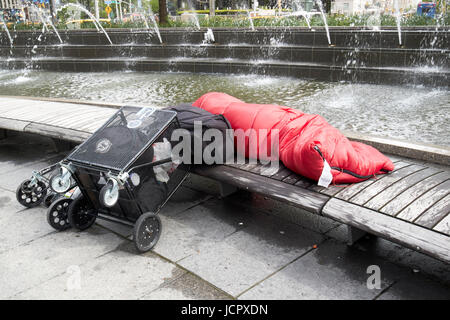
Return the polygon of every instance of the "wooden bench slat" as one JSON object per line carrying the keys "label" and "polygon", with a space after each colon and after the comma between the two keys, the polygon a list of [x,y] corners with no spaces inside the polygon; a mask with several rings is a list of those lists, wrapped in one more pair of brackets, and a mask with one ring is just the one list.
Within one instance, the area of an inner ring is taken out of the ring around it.
{"label": "wooden bench slat", "polygon": [[301,179],[295,183],[295,186],[298,186],[303,188],[307,188],[314,184],[315,182],[307,178],[303,177]]}
{"label": "wooden bench slat", "polygon": [[423,170],[419,171],[412,174],[396,182],[387,188],[383,191],[379,193],[365,204],[364,206],[370,208],[374,210],[378,210],[398,195],[408,188],[414,185],[422,180],[427,178],[441,171],[435,168],[430,167]]}
{"label": "wooden bench slat", "polygon": [[[332,198],[327,202],[322,211],[325,216],[388,240],[398,243],[402,245],[427,254],[431,256],[446,262],[450,262],[450,237],[396,218],[376,212],[370,209],[346,202],[340,199]],[[440,230],[446,230],[447,222],[443,222],[443,226],[439,226]]]}
{"label": "wooden bench slat", "polygon": [[299,181],[302,177],[299,175],[295,173],[292,173],[292,174],[282,180],[284,182],[290,184],[294,184]]}
{"label": "wooden bench slat", "polygon": [[232,167],[217,165],[219,166],[200,166],[195,169],[195,173],[238,187],[238,188],[261,194],[274,199],[289,203],[313,213],[320,214],[322,208],[329,198],[328,196],[298,187],[294,187],[285,183],[273,179],[248,172],[243,171]]}
{"label": "wooden bench slat", "polygon": [[282,180],[291,174],[292,172],[291,170],[285,167],[281,170],[280,170],[275,174],[271,176],[272,179],[281,181]]}
{"label": "wooden bench slat", "polygon": [[334,196],[341,191],[349,186],[350,185],[331,185],[327,188],[314,184],[309,187],[309,189],[324,194],[331,196]]}
{"label": "wooden bench slat", "polygon": [[450,179],[450,175],[449,172],[441,172],[431,176],[421,181],[415,185],[407,189],[396,197],[394,198],[381,208],[379,210],[380,212],[395,216],[402,209],[412,202],[418,197],[425,193],[437,185],[445,181],[446,180]]}
{"label": "wooden bench slat", "polygon": [[379,193],[381,192],[394,183],[409,175],[413,173],[424,169],[424,166],[414,165],[410,165],[412,166],[407,166],[398,170],[375,182],[361,192],[356,195],[350,199],[351,202],[356,204],[363,205]]}
{"label": "wooden bench slat", "polygon": [[448,194],[449,194],[450,190],[450,180],[448,180],[436,186],[424,194],[417,198],[410,204],[402,210],[396,215],[399,218],[410,221],[414,221],[418,217],[425,211]]}
{"label": "wooden bench slat", "polygon": [[448,235],[450,235],[450,215],[447,215],[440,223],[433,228],[433,230],[434,230],[444,233]]}
{"label": "wooden bench slat", "polygon": [[437,225],[440,221],[450,214],[450,195],[448,195],[437,202],[432,207],[428,209],[415,220],[415,223],[421,225],[425,227],[432,228]]}
{"label": "wooden bench slat", "polygon": [[[372,178],[365,181],[353,184],[345,188],[341,191],[336,194],[335,196],[340,199],[344,200],[348,200],[369,186],[373,183],[379,180],[384,178],[388,174],[384,174],[376,177],[377,178]],[[411,164],[404,162],[400,162],[395,165],[395,171],[400,169]]]}

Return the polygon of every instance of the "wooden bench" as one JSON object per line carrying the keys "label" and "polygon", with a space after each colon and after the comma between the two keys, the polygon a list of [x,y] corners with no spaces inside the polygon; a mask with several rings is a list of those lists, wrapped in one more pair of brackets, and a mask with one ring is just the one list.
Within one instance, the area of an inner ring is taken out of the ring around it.
{"label": "wooden bench", "polygon": [[[263,166],[257,163],[200,166],[195,169],[195,173],[218,181],[223,184],[225,194],[231,190],[230,186],[256,193],[299,207],[309,212],[331,218],[348,226],[350,245],[366,232],[397,243],[449,263],[450,259],[450,174],[447,150],[439,152],[439,159],[444,159],[444,165],[435,165],[429,162],[409,159],[396,155],[390,156],[396,167],[394,172],[351,185],[331,186],[327,188],[320,187],[312,181],[298,175],[281,165],[277,172],[268,176],[261,170]],[[60,140],[66,140],[80,143],[88,137],[114,113],[116,105],[105,105],[101,106],[97,103],[74,103],[24,99],[1,97],[0,102],[0,128],[43,135]]]}

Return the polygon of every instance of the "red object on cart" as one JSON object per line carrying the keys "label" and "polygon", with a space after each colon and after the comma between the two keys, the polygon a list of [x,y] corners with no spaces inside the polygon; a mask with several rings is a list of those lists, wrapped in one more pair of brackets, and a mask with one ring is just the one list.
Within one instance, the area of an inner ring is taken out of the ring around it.
{"label": "red object on cart", "polygon": [[287,107],[275,105],[249,104],[227,94],[215,92],[211,92],[200,97],[193,105],[215,114],[223,114],[234,130],[243,129],[241,130],[255,129],[256,137],[246,137],[245,144],[237,150],[249,157],[249,147],[253,148],[256,142],[258,147],[265,143],[270,144],[271,130],[279,129],[279,157],[285,166],[293,171],[311,179],[319,181],[319,185],[327,186],[331,183],[335,184],[360,182],[378,174],[386,173],[394,169],[394,165],[391,160],[374,148],[365,144],[348,140],[340,131],[329,124],[325,119],[318,115],[309,114]]}

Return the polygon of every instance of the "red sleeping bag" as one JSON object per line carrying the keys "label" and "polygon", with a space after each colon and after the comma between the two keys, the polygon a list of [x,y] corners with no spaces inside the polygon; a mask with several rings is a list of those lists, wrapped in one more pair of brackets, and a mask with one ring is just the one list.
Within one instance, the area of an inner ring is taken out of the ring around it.
{"label": "red sleeping bag", "polygon": [[[314,180],[319,181],[319,185],[328,186],[329,183],[350,183],[359,182],[377,174],[385,173],[393,170],[394,166],[391,160],[372,147],[361,143],[348,140],[339,130],[328,124],[326,120],[318,115],[305,114],[298,110],[286,107],[274,105],[248,104],[227,94],[215,92],[211,92],[204,95],[194,102],[194,106],[199,107],[215,114],[223,114],[234,130],[243,129],[241,130],[256,129],[258,147],[261,142],[269,143],[271,130],[279,129],[279,155],[280,159],[286,167],[299,174]],[[250,143],[255,143],[246,138],[245,150],[237,150],[248,156]],[[262,131],[258,129],[268,129]]]}

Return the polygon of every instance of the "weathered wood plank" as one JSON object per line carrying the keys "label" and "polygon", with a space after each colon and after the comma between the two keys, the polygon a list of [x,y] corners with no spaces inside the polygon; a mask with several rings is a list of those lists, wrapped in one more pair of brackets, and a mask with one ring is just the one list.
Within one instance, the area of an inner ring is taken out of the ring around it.
{"label": "weathered wood plank", "polygon": [[424,194],[417,198],[410,204],[398,213],[396,217],[409,221],[413,221],[429,208],[448,194],[450,193],[450,180],[448,180],[436,186]]}
{"label": "weathered wood plank", "polygon": [[292,174],[282,180],[284,182],[290,184],[294,184],[299,181],[299,180],[303,178],[299,175],[295,173],[292,173]]}
{"label": "weathered wood plank", "polygon": [[[445,234],[450,235],[450,215],[447,215],[440,223],[433,228],[433,230],[435,230],[441,232]],[[449,250],[450,252],[450,249]]]}
{"label": "weathered wood plank", "polygon": [[238,167],[239,169],[245,171],[249,171],[254,168],[258,166],[259,165],[256,161],[255,163],[249,163],[243,164]]}
{"label": "weathered wood plank", "polygon": [[379,210],[380,212],[395,216],[401,210],[407,206],[411,203],[417,198],[439,184],[446,180],[450,179],[450,172],[442,172],[424,179],[415,185],[407,189],[389,202],[381,208]]}
{"label": "weathered wood plank", "polygon": [[295,183],[295,186],[298,186],[303,188],[307,188],[314,184],[315,182],[310,179],[303,177],[301,179]]}
{"label": "weathered wood plank", "polygon": [[415,220],[414,223],[421,225],[425,227],[432,228],[437,225],[440,221],[450,214],[450,195],[448,195],[437,202],[432,207],[428,209]]}
{"label": "weathered wood plank", "polygon": [[23,131],[26,126],[30,124],[30,122],[26,121],[18,120],[14,120],[2,118],[0,116],[0,128],[9,130],[18,131]]}
{"label": "weathered wood plank", "polygon": [[320,214],[323,205],[328,201],[329,197],[315,192],[298,187],[294,187],[285,183],[270,178],[247,172],[234,168],[226,166],[200,166],[194,170],[198,174],[233,185],[239,188],[267,196],[267,197],[288,203],[306,210],[310,212]]}
{"label": "weathered wood plank", "polygon": [[332,198],[327,202],[322,211],[323,215],[338,221],[388,240],[392,241],[434,257],[448,263],[450,262],[450,237],[439,233],[387,215],[380,214],[376,211],[358,206],[336,198]]}
{"label": "weathered wood plank", "polygon": [[[356,183],[345,188],[341,191],[336,194],[335,197],[336,197],[343,200],[348,200],[369,186],[373,183],[384,178],[390,174],[384,174],[382,175],[375,177],[377,178],[372,178],[362,182]],[[400,162],[395,164],[395,171],[400,169],[411,164],[404,162]]]}
{"label": "weathered wood plank", "polygon": [[378,194],[366,203],[364,206],[374,210],[378,210],[390,201],[408,188],[414,185],[422,180],[440,172],[438,169],[430,167],[412,174],[396,182]]}
{"label": "weathered wood plank", "polygon": [[282,180],[287,177],[291,174],[292,174],[292,171],[289,169],[285,167],[284,168],[280,170],[275,174],[271,176],[272,179],[281,181]]}
{"label": "weathered wood plank", "polygon": [[424,167],[417,165],[412,165],[400,169],[375,182],[361,192],[356,195],[350,199],[351,202],[357,204],[362,205],[394,183],[403,178],[413,173],[424,169]]}
{"label": "weathered wood plank", "polygon": [[264,176],[269,177],[273,175],[286,167],[280,162],[277,164],[273,164],[271,163],[263,165],[260,164],[260,166],[256,167],[251,170],[250,171],[254,173],[259,174]]}
{"label": "weathered wood plank", "polygon": [[32,123],[27,125],[23,131],[26,132],[38,134],[46,136],[63,140],[74,141],[72,142],[80,143],[86,140],[86,139],[92,135],[89,133],[69,129],[47,126],[42,124]]}
{"label": "weathered wood plank", "polygon": [[331,185],[327,188],[314,184],[309,187],[309,190],[315,191],[324,194],[331,196],[334,196],[341,191],[351,185]]}

